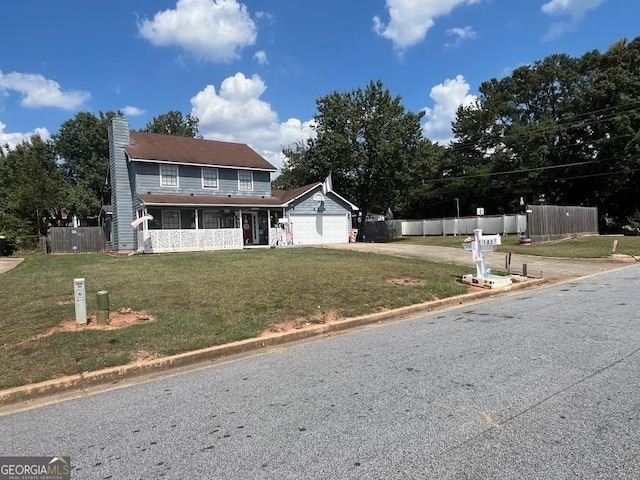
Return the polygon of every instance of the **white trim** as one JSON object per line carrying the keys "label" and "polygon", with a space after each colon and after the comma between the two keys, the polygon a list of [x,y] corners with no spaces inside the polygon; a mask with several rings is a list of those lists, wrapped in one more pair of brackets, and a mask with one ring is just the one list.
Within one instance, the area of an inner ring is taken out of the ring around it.
{"label": "white trim", "polygon": [[333,194],[334,195],[349,205],[352,209],[352,210],[359,211],[359,208],[332,190],[332,191],[326,193],[331,194]]}
{"label": "white trim", "polygon": [[259,203],[253,204],[242,204],[240,205],[236,203],[225,204],[219,203],[214,204],[198,203],[184,203],[166,202],[162,203],[148,202],[141,201],[141,205],[153,207],[189,207],[205,209],[228,208],[238,209],[243,208],[269,208],[273,209],[286,207],[286,204],[269,204],[267,205]]}
{"label": "white trim", "polygon": [[251,187],[249,189],[241,188],[240,172],[239,171],[237,176],[238,182],[238,191],[245,192],[254,191],[254,180],[253,171],[249,170],[243,170],[243,173],[246,172],[251,174],[251,180],[250,178],[251,183]]}
{"label": "white trim", "polygon": [[[218,168],[201,166],[201,176],[202,188],[206,190],[219,190],[220,182],[220,177],[218,172]],[[216,187],[205,185],[205,179],[204,177],[205,171],[215,171],[216,179],[215,184],[216,182]]]}
{"label": "white trim", "polygon": [[[177,165],[159,165],[158,164],[159,170],[160,187],[165,188],[179,188],[179,166]],[[170,166],[174,166],[176,170],[176,184],[174,185],[165,185],[163,182],[163,175],[162,173],[163,167],[167,167]]]}

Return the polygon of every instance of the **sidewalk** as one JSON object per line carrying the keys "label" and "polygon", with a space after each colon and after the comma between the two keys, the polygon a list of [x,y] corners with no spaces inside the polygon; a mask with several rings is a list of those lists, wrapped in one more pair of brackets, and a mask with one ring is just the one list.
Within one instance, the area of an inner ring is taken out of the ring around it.
{"label": "sidewalk", "polygon": [[0,257],[0,274],[4,273],[12,269],[22,262],[24,258],[6,257]]}

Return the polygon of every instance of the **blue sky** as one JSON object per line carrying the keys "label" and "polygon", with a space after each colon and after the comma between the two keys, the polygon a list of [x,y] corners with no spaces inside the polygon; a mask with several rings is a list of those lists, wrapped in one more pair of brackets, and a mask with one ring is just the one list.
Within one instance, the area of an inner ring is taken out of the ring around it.
{"label": "blue sky", "polygon": [[401,96],[407,111],[426,111],[423,123],[425,137],[446,144],[451,138],[450,124],[459,105],[473,102],[481,82],[506,75],[514,68],[559,52],[579,56],[595,48],[603,52],[614,42],[625,37],[630,40],[639,35],[640,2],[629,0],[324,0],[320,2],[239,0],[113,0],[106,2],[79,0],[24,0],[3,2],[0,31],[0,144],[15,145],[36,132],[45,138],[57,132],[61,124],[80,111],[123,111],[134,129],[144,127],[153,117],[176,109],[200,118],[200,133],[206,138],[247,143],[278,167],[282,164],[281,147],[311,136],[310,122],[316,110],[316,100],[336,90],[342,92],[365,86],[372,80],[381,80],[394,96]]}

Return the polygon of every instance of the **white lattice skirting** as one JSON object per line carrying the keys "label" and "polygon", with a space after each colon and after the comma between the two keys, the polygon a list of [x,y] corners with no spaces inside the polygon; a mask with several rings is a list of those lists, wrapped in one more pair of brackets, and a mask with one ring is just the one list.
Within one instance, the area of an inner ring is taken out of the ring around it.
{"label": "white lattice skirting", "polygon": [[243,249],[243,234],[242,229],[208,229],[206,230],[156,230],[138,231],[138,252],[153,253],[187,252],[194,251],[207,251],[231,249]]}

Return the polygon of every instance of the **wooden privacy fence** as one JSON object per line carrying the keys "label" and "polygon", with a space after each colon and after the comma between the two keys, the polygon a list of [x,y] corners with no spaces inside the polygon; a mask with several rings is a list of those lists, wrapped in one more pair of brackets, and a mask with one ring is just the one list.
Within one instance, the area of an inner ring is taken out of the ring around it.
{"label": "wooden privacy fence", "polygon": [[49,247],[50,253],[81,253],[106,252],[106,238],[103,227],[97,227],[79,227],[75,228],[69,227],[51,227],[48,233]]}
{"label": "wooden privacy fence", "polygon": [[598,234],[598,213],[596,207],[563,206],[549,205],[530,205],[526,208],[528,209],[527,230],[528,236],[535,242],[539,242],[552,241],[579,235]]}

